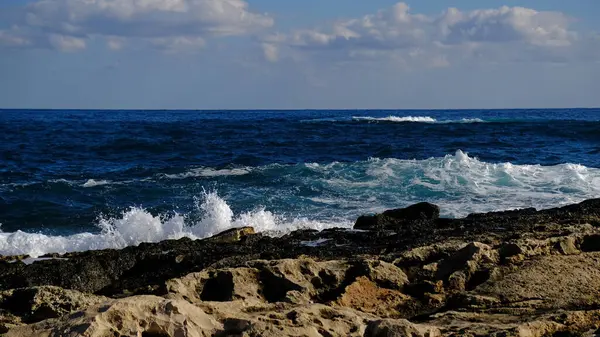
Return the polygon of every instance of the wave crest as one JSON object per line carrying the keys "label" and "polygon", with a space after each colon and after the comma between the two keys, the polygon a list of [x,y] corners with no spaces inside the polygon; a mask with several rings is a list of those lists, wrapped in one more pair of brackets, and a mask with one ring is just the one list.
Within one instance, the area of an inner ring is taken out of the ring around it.
{"label": "wave crest", "polygon": [[78,251],[109,249],[119,249],[140,244],[144,242],[157,242],[170,239],[179,239],[185,237],[193,239],[200,239],[209,237],[230,228],[249,226],[253,227],[256,231],[272,235],[281,235],[293,230],[301,228],[309,228],[322,229],[338,226],[350,226],[350,223],[330,223],[298,218],[288,219],[283,216],[274,214],[260,207],[256,210],[235,215],[228,203],[215,192],[204,192],[197,201],[197,209],[201,214],[200,219],[193,223],[186,223],[189,215],[176,214],[169,216],[164,214],[154,215],[141,207],[133,207],[123,212],[120,217],[112,218],[100,218],[97,225],[101,233],[83,233],[66,236],[55,236],[36,233],[27,233],[20,230],[12,233],[4,233],[0,231],[0,255],[8,256],[25,254],[35,258],[50,253],[62,253]]}
{"label": "wave crest", "polygon": [[457,120],[438,120],[434,118],[427,116],[399,116],[377,117],[363,117],[353,116],[352,119],[356,121],[383,122],[390,122],[403,123],[410,122],[425,123],[440,124],[463,123],[482,123],[486,121],[478,118],[465,118]]}

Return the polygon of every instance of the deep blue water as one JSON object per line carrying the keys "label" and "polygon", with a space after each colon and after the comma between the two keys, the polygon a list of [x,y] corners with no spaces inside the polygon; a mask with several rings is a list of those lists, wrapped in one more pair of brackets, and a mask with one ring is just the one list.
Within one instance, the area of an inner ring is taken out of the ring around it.
{"label": "deep blue water", "polygon": [[463,216],[469,213],[523,207],[550,207],[600,196],[600,109],[562,109],[558,110],[314,111],[74,111],[0,110],[0,224],[0,254],[24,252],[35,253],[115,247],[182,236],[202,237],[231,226],[252,225],[261,230],[285,230],[300,227],[350,226],[358,215],[429,200],[440,205],[444,216]]}

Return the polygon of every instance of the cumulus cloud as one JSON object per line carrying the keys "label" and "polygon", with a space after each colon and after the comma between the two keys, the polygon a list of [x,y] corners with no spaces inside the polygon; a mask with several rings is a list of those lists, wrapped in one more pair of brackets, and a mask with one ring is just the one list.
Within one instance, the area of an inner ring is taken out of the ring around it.
{"label": "cumulus cloud", "polygon": [[[435,16],[428,16],[412,13],[406,3],[400,2],[389,8],[358,18],[335,21],[327,28],[295,30],[287,34],[271,36],[264,39],[270,50],[277,50],[281,59],[284,50],[288,55],[302,53],[313,55],[326,53],[344,59],[368,59],[385,57],[406,65],[414,63],[430,67],[447,67],[452,61],[452,54],[459,60],[467,55],[474,56],[484,54],[486,49],[502,45],[504,50],[517,50],[528,49],[529,56],[538,53],[556,53],[553,49],[568,48],[579,41],[579,35],[570,28],[571,19],[562,13],[538,11],[521,7],[506,7],[466,11],[450,8]],[[269,60],[273,61],[265,49],[265,55]]]}
{"label": "cumulus cloud", "polygon": [[[138,39],[147,41],[170,50],[174,47],[203,47],[207,38],[222,36],[251,34],[273,25],[273,20],[269,15],[252,12],[245,0],[37,0],[22,8],[24,20],[18,24],[31,34],[46,34],[51,45],[63,50],[69,50],[85,48],[85,40],[94,37],[105,38],[108,48],[115,50],[121,49],[129,39]],[[6,30],[0,32],[0,43],[6,44],[19,42],[13,31]]]}
{"label": "cumulus cloud", "polygon": [[446,44],[461,43],[466,41],[483,42],[506,42],[521,41],[535,45],[558,46],[568,46],[577,38],[577,34],[569,29],[569,19],[566,15],[556,12],[541,12],[531,9],[520,7],[510,7],[504,6],[498,9],[477,10],[465,13],[453,8],[446,11],[438,20],[442,34],[441,39]]}

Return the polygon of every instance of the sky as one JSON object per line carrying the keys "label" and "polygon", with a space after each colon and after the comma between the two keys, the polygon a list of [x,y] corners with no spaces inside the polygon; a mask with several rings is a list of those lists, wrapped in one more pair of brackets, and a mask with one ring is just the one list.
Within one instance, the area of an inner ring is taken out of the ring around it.
{"label": "sky", "polygon": [[1,0],[0,5],[0,108],[67,109],[466,109],[600,107],[600,0],[513,0],[493,1],[471,0],[408,0],[404,2],[379,0]]}

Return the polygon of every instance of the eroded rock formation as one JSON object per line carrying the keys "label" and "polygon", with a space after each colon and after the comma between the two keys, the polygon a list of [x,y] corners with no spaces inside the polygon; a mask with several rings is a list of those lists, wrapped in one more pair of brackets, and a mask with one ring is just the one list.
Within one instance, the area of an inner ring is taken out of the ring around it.
{"label": "eroded rock formation", "polygon": [[595,336],[600,324],[600,200],[590,200],[580,204],[544,211],[528,210],[469,215],[464,219],[442,219],[436,205],[424,204],[359,219],[356,225],[364,231],[336,230],[317,231],[301,230],[279,238],[262,236],[247,228],[231,231],[212,239],[193,241],[187,239],[142,245],[125,249],[67,254],[59,259],[38,261],[28,266],[17,259],[5,258],[0,262],[0,331],[9,336],[144,336],[148,337],[185,336],[574,336]]}

